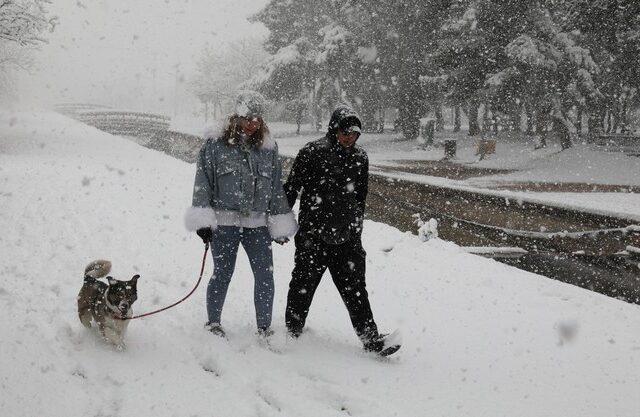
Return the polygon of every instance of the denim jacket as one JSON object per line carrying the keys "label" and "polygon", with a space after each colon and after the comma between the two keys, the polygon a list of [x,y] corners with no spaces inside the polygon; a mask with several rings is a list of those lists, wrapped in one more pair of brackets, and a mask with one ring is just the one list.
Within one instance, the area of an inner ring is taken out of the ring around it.
{"label": "denim jacket", "polygon": [[199,213],[187,213],[187,227],[191,230],[207,226],[216,227],[214,210],[236,211],[244,215],[254,212],[267,213],[268,225],[273,237],[291,237],[298,228],[283,189],[281,164],[278,155],[277,145],[269,139],[261,147],[247,146],[241,143],[229,145],[223,138],[209,138],[205,142],[200,151],[197,163],[192,202],[192,209]]}

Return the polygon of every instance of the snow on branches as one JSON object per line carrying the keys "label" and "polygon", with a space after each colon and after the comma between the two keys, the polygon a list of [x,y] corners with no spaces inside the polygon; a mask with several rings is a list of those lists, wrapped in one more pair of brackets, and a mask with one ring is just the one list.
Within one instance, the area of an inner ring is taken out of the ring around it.
{"label": "snow on branches", "polygon": [[48,0],[0,0],[0,40],[8,41],[17,43],[22,46],[32,46],[48,42],[43,36],[43,33],[53,31],[58,22],[57,17],[48,17],[45,5],[51,2]]}

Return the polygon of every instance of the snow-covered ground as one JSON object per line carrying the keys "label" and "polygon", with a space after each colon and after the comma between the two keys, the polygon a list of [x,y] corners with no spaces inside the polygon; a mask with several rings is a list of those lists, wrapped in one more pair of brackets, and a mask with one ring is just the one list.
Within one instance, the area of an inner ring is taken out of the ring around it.
{"label": "snow-covered ground", "polygon": [[116,352],[82,327],[76,315],[75,297],[81,285],[84,266],[96,257],[113,261],[115,277],[125,279],[140,273],[137,314],[164,306],[186,295],[197,279],[203,247],[198,237],[183,230],[182,215],[190,200],[194,166],[52,113],[0,111],[0,348],[0,415],[16,417],[103,416],[133,417],[204,416],[513,416],[636,416],[640,407],[640,307],[503,265],[495,261],[466,253],[454,244],[438,240],[422,243],[418,237],[369,220],[365,223],[364,246],[368,253],[368,285],[376,319],[381,329],[402,329],[405,346],[389,360],[380,361],[362,353],[339,297],[328,278],[321,283],[308,320],[309,331],[296,342],[286,341],[283,320],[288,277],[292,267],[293,245],[275,246],[276,290],[273,343],[282,353],[262,349],[255,339],[251,273],[242,250],[223,316],[231,340],[224,341],[205,332],[204,284],[179,307],[130,323],[126,352]]}

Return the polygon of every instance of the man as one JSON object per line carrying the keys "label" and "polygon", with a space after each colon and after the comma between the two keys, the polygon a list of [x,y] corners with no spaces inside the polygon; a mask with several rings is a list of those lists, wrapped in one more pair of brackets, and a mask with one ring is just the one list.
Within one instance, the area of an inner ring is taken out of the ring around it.
{"label": "man", "polygon": [[300,150],[284,187],[289,204],[292,208],[300,191],[299,230],[295,237],[295,264],[289,289],[285,319],[289,335],[297,338],[302,332],[314,294],[324,272],[328,269],[347,309],[355,331],[364,345],[364,349],[386,356],[398,350],[400,345],[391,341],[386,335],[380,335],[373,317],[366,290],[365,277],[366,254],[362,246],[361,238],[368,184],[368,158],[366,152],[355,144],[361,133],[361,122],[357,114],[348,106],[340,105],[332,114],[327,133],[323,138],[309,143]]}

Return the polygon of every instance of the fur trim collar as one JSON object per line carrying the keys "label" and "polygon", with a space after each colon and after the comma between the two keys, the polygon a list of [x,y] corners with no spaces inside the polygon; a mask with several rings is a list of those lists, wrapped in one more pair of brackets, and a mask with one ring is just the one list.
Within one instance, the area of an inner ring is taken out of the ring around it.
{"label": "fur trim collar", "polygon": [[219,125],[209,125],[204,128],[203,132],[203,136],[205,140],[211,139],[215,139],[223,135],[223,128]]}
{"label": "fur trim collar", "polygon": [[[213,139],[214,140],[220,138],[223,134],[223,129],[219,126],[214,125],[210,125],[205,128],[203,132],[203,136],[205,140]],[[270,134],[264,135],[262,146],[261,144],[260,149],[271,150],[275,149],[277,146],[276,141],[272,138]]]}
{"label": "fur trim collar", "polygon": [[273,140],[270,134],[268,134],[264,136],[262,146],[261,144],[261,149],[263,149],[272,150],[276,148],[276,144],[275,140]]}

